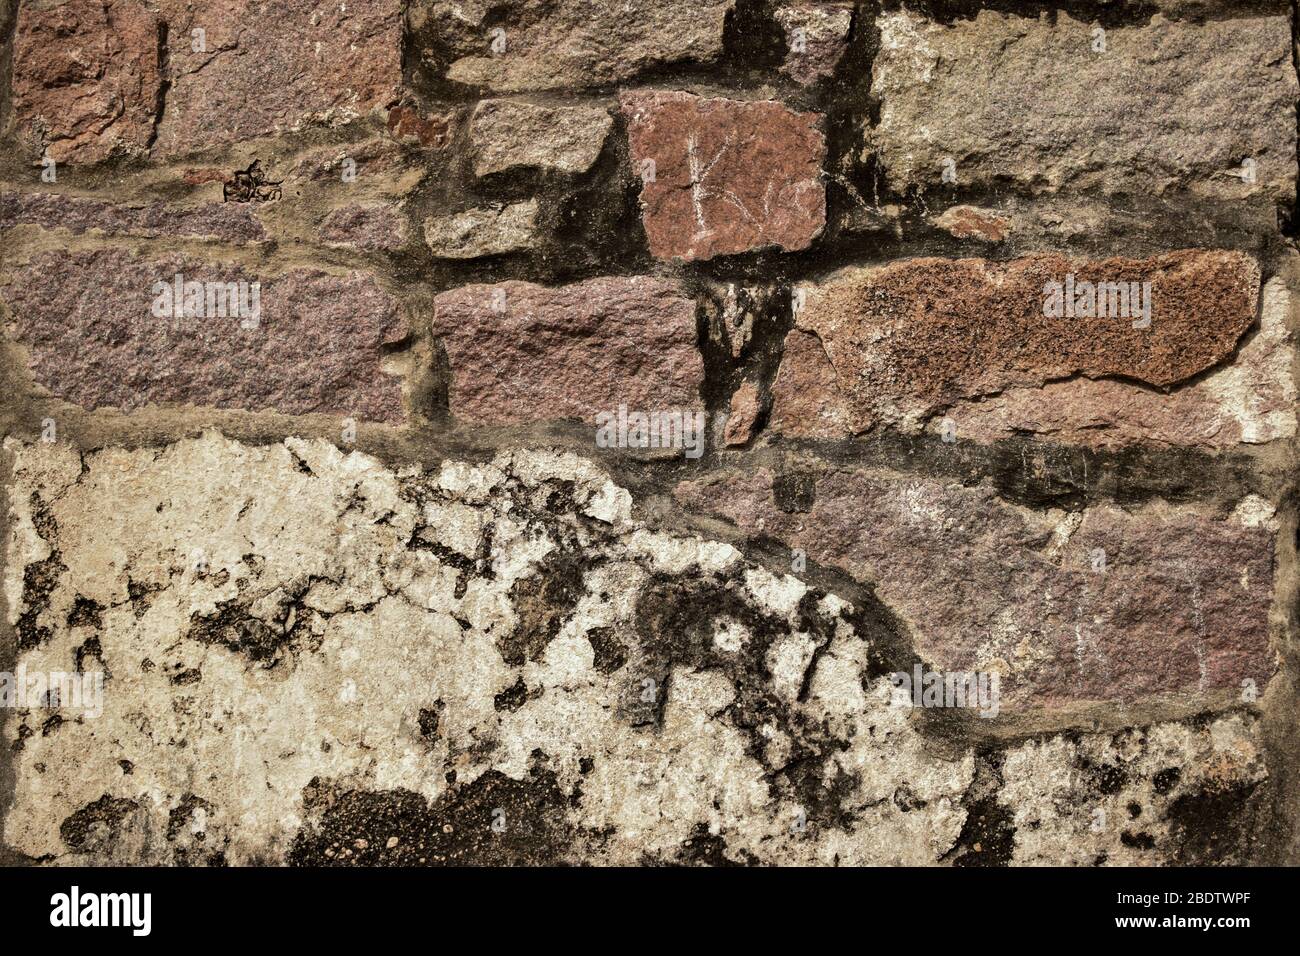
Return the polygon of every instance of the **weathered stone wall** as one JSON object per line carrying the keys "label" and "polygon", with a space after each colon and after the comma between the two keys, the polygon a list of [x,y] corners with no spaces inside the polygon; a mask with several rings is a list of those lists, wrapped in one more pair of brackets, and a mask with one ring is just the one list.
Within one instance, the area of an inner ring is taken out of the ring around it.
{"label": "weathered stone wall", "polygon": [[[1300,863],[1296,334],[1300,326],[1295,10],[1272,0],[867,3],[832,0],[361,0],[333,6],[278,0],[0,0],[0,862],[167,864],[700,863],[1066,865]],[[900,693],[907,677],[968,675],[988,692],[965,704]],[[84,700],[47,692],[57,673],[86,675]]]}

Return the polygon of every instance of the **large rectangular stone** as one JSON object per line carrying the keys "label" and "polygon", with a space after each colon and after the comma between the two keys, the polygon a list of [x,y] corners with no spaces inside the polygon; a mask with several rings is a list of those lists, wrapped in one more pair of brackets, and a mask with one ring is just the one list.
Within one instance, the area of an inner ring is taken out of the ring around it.
{"label": "large rectangular stone", "polygon": [[591,423],[602,410],[616,412],[621,403],[638,410],[699,407],[704,365],[696,343],[695,304],[674,282],[642,276],[630,278],[598,278],[555,289],[518,281],[465,286],[436,296],[433,328],[447,352],[451,371],[449,398],[451,415],[468,422],[509,423],[575,418]]}
{"label": "large rectangular stone", "polygon": [[[1050,386],[1057,395],[1075,395],[1073,411],[1057,407],[1056,413],[1085,426],[1087,417],[1150,385],[1163,390],[1185,383],[1231,357],[1241,337],[1255,323],[1260,271],[1252,258],[1240,252],[1187,250],[1144,259],[1073,260],[1056,254],[1038,254],[1001,263],[977,259],[917,258],[877,266],[849,267],[795,289],[796,327],[789,333],[774,387],[773,428],[800,437],[844,437],[883,424],[915,430],[953,406]],[[1268,355],[1285,348],[1285,319],[1274,315],[1264,331],[1256,364],[1276,365]],[[1113,395],[1096,387],[1098,380],[1122,382]],[[1212,392],[1205,392],[1201,405],[1217,402]],[[1265,401],[1277,411],[1278,395]],[[1139,400],[1154,405],[1159,394]]]}
{"label": "large rectangular stone", "polygon": [[648,69],[682,63],[713,63],[723,52],[724,26],[736,0],[620,0],[616,3],[569,0],[415,0],[408,12],[411,46],[426,65],[452,81],[502,93],[615,84]]}
{"label": "large rectangular stone", "polygon": [[167,157],[229,145],[313,123],[338,124],[394,104],[401,89],[402,12],[399,0],[356,0],[330,5],[301,4],[290,0],[164,0],[161,7],[168,24],[167,60],[169,83],[155,151]]}
{"label": "large rectangular stone", "polygon": [[1003,710],[1058,707],[1085,701],[1132,701],[1181,693],[1193,701],[1215,692],[1261,691],[1277,667],[1270,636],[1276,520],[1271,505],[1248,494],[1227,518],[1157,501],[1128,511],[1106,502],[1074,512],[1026,509],[1001,499],[988,483],[970,487],[958,480],[889,473],[851,467],[828,468],[811,476],[797,508],[781,498],[782,480],[765,466],[751,473],[728,470],[678,486],[677,494],[687,505],[727,517],[748,533],[772,537],[874,585],[881,600],[906,623],[918,655],[939,670],[996,671],[1002,675]]}
{"label": "large rectangular stone", "polygon": [[1170,21],[1156,14],[1147,24],[1103,29],[1060,12],[1036,20],[982,9],[974,18],[938,23],[903,9],[878,16],[881,44],[873,66],[874,93],[881,101],[879,126],[870,134],[893,187],[938,187],[953,180],[959,186],[1010,181],[1035,191],[1069,188],[1124,192],[1185,188],[1199,195],[1230,199],[1257,193],[1288,204],[1295,196],[1297,79],[1292,57],[1290,21],[1285,15]]}
{"label": "large rectangular stone", "polygon": [[[402,340],[408,328],[397,300],[365,272],[337,275],[301,268],[262,277],[242,265],[189,260],[179,254],[149,258],[119,250],[42,252],[2,277],[0,291],[10,316],[9,338],[25,349],[33,379],[54,396],[89,409],[170,403],[300,414],[320,412],[394,423],[404,418],[401,380],[384,373],[382,346]],[[216,284],[244,282],[246,297],[238,308],[215,297]],[[173,288],[178,274],[184,283],[212,283],[192,299],[187,288],[180,304],[157,283]]]}
{"label": "large rectangular stone", "polygon": [[808,248],[825,227],[826,196],[822,170],[827,148],[819,114],[796,112],[773,100],[751,102],[697,96],[686,92],[634,91],[622,95],[621,106],[627,118],[631,157],[642,184],[643,221],[652,253],[660,258],[705,259],[771,247],[792,251]]}

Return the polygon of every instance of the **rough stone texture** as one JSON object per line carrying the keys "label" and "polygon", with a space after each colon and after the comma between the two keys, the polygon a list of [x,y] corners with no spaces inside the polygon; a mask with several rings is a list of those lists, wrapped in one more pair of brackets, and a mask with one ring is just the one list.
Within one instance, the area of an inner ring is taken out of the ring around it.
{"label": "rough stone texture", "polygon": [[1059,736],[1030,742],[1006,752],[999,774],[1002,784],[992,803],[1002,810],[1004,825],[1014,833],[1009,861],[1012,865],[1138,866],[1156,863],[1241,865],[1259,850],[1248,833],[1249,817],[1258,810],[1261,785],[1268,776],[1260,745],[1258,720],[1235,715],[1212,721],[1161,724],[1104,735]]}
{"label": "rough stone texture", "polygon": [[109,235],[129,235],[150,238],[195,238],[221,240],[232,242],[256,242],[266,239],[265,230],[251,208],[244,204],[208,203],[187,207],[157,202],[133,205],[48,193],[0,193],[0,231],[23,225],[33,225],[48,229],[65,229],[75,235],[96,231]]}
{"label": "rough stone texture", "polygon": [[[162,8],[169,26],[167,52],[169,86],[155,151],[171,158],[315,123],[338,124],[394,103],[401,81],[401,5],[399,0],[357,0],[318,7],[287,0],[163,0]],[[194,51],[194,29],[205,30],[203,51]]]}
{"label": "rough stone texture", "polygon": [[[0,864],[520,865],[577,864],[1259,865],[1300,863],[1296,332],[1300,330],[1294,9],[1280,2],[910,4],[799,0],[0,0],[0,351]],[[1044,315],[1044,283],[1153,280],[1153,323]],[[257,315],[157,315],[155,282],[259,282]],[[11,698],[15,669],[103,674],[103,704]],[[896,677],[972,671],[984,701],[901,700]],[[610,423],[656,413],[690,415],[692,428],[644,450],[619,441]]]}
{"label": "rough stone texture", "polygon": [[800,84],[809,85],[832,75],[847,49],[849,32],[852,24],[853,7],[829,3],[802,3],[778,7],[773,15],[784,32],[787,45],[787,51],[781,71]]}
{"label": "rough stone texture", "polygon": [[521,101],[487,100],[477,106],[470,122],[470,134],[475,150],[474,175],[481,176],[522,168],[536,168],[571,174],[587,172],[595,162],[613,124],[613,119],[608,110],[600,107],[545,107]]}
{"label": "rough stone texture", "polygon": [[1075,512],[1029,510],[1000,499],[987,482],[971,488],[958,481],[842,468],[809,477],[811,505],[791,512],[780,507],[776,476],[761,467],[749,475],[731,471],[680,484],[677,495],[686,505],[723,515],[748,532],[769,535],[875,585],[882,600],[906,621],[919,654],[940,670],[991,670],[1003,674],[1003,707],[1050,707],[1079,700],[1133,701],[1152,696],[1238,688],[1248,678],[1261,687],[1275,670],[1268,618],[1273,589],[1274,523],[1271,506],[1254,496],[1242,501],[1232,515],[1222,519],[1158,501],[1130,512],[1106,503]]}
{"label": "rough stone texture", "polygon": [[1048,383],[1040,388],[1014,388],[977,402],[959,404],[946,412],[955,438],[989,441],[1027,434],[1089,447],[1117,447],[1148,443],[1225,448],[1242,443],[1261,444],[1296,435],[1296,386],[1292,368],[1296,350],[1287,324],[1293,301],[1283,279],[1275,277],[1263,289],[1261,323],[1229,363],[1166,396],[1123,381],[1082,379]]}
{"label": "rough stone texture", "polygon": [[[1195,854],[1204,835],[1179,823],[1266,780],[1255,719],[1242,715],[1107,734],[1042,737],[989,756],[929,746],[909,708],[893,705],[869,622],[847,601],[753,565],[731,546],[650,531],[631,518],[631,496],[577,456],[516,449],[478,466],[456,461],[394,472],[372,458],[300,438],[253,448],[210,433],[155,450],[78,452],[64,445],[5,443],[15,462],[5,580],[13,620],[39,623],[20,660],[29,671],[50,671],[84,658],[108,675],[100,716],[19,709],[5,731],[18,782],[4,825],[5,843],[48,862],[137,864],[748,863],[914,864],[964,862],[1163,862]],[[51,587],[29,607],[24,570],[54,563]],[[1246,812],[1239,806],[1216,821],[1231,828]],[[1093,807],[1109,814],[1109,825],[1095,831]],[[93,628],[72,610],[97,608]]]}
{"label": "rough stone texture", "polygon": [[432,329],[445,348],[451,367],[450,412],[463,421],[505,423],[544,419],[577,418],[592,424],[598,411],[617,412],[620,403],[639,411],[699,408],[704,365],[696,346],[695,307],[675,283],[649,277],[596,279],[554,289],[511,280],[495,285],[471,285],[437,295]]}
{"label": "rough stone texture", "polygon": [[966,205],[957,205],[949,208],[934,219],[935,225],[959,239],[973,238],[992,243],[1002,242],[1012,230],[1012,220],[990,209]]}
{"label": "rough stone texture", "polygon": [[[1142,260],[1075,261],[1045,253],[1000,263],[976,259],[913,259],[876,267],[849,267],[816,284],[803,285],[803,299],[774,388],[773,426],[788,434],[810,438],[862,432],[881,422],[912,428],[950,403],[1080,375],[1091,379],[1116,376],[1163,388],[1179,384],[1227,359],[1255,318],[1260,274],[1256,263],[1243,253],[1188,250]],[[1151,282],[1151,326],[1137,329],[1128,317],[1089,318],[1044,316],[1044,287],[1051,282],[1062,282],[1072,273],[1078,282]]]}
{"label": "rough stone texture", "polygon": [[[408,13],[418,51],[425,62],[454,82],[508,92],[605,85],[625,80],[646,69],[667,64],[714,62],[722,52],[724,22],[735,0],[549,0],[416,0]],[[494,52],[493,41],[504,42],[504,49]]]}
{"label": "rough stone texture", "polygon": [[13,111],[22,133],[55,162],[94,163],[114,155],[142,155],[151,142],[162,82],[159,61],[159,23],[156,15],[140,0],[30,0],[19,6],[13,44]]}
{"label": "rough stone texture", "polygon": [[[261,278],[245,268],[192,261],[176,255],[147,260],[121,251],[46,252],[5,276],[0,289],[9,317],[9,337],[25,348],[34,381],[58,397],[92,410],[104,406],[132,409],[146,403],[179,403],[222,408],[271,409],[290,414],[321,412],[389,422],[402,421],[401,380],[383,373],[381,347],[407,335],[406,323],[395,300],[369,276],[357,271],[340,277],[306,269]],[[241,318],[155,318],[153,283],[170,282],[178,271],[187,281],[260,282],[260,316],[256,328],[244,328]]]}
{"label": "rough stone texture", "polygon": [[[1063,12],[1036,20],[982,9],[975,17],[938,25],[908,11],[885,11],[877,20],[882,42],[873,66],[873,91],[881,100],[879,126],[870,134],[891,185],[941,186],[944,161],[954,160],[958,185],[1009,181],[1039,191],[1097,188],[1108,192],[1188,190],[1210,197],[1234,198],[1257,193],[1288,204],[1295,196],[1297,79],[1292,60],[1290,24],[1283,15],[1171,22],[1156,14],[1148,24],[1105,29],[1105,53],[1094,52],[1092,26]],[[1234,177],[1248,156],[1256,161],[1255,185]]]}
{"label": "rough stone texture", "polygon": [[453,134],[454,114],[441,114],[425,115],[416,108],[402,105],[398,105],[389,110],[387,121],[388,132],[400,142],[428,148],[441,148],[448,144]]}
{"label": "rough stone texture", "polygon": [[427,219],[424,224],[426,243],[436,256],[453,259],[469,259],[527,250],[535,245],[538,207],[536,200],[495,207],[483,207],[471,209],[452,215]]}
{"label": "rough stone texture", "polygon": [[320,224],[320,236],[326,243],[357,249],[391,251],[405,244],[408,233],[407,221],[397,210],[382,204],[352,204],[331,211]]}
{"label": "rough stone texture", "polygon": [[[817,114],[794,112],[775,101],[743,102],[676,92],[636,91],[622,94],[621,102],[627,121],[634,170],[642,179],[643,220],[652,253],[659,258],[704,259],[772,246],[786,250],[807,249],[825,226],[826,204],[820,169],[827,150]],[[653,175],[648,175],[645,163],[653,163]]]}
{"label": "rough stone texture", "polygon": [[752,437],[762,410],[761,397],[757,387],[752,381],[744,381],[732,396],[729,413],[724,432],[724,442],[730,446],[745,445]]}

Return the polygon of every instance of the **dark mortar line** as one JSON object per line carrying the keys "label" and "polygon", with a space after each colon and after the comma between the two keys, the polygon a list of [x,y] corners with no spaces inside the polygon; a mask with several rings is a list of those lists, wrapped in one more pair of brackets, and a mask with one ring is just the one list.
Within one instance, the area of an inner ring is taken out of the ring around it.
{"label": "dark mortar line", "polygon": [[[1290,0],[1289,10],[1292,38],[1291,50],[1293,70],[1296,74],[1298,83],[1300,83],[1300,2]],[[1282,235],[1293,241],[1300,239],[1300,210],[1294,208],[1281,217],[1280,231]],[[1297,137],[1297,150],[1296,163],[1297,175],[1300,176],[1300,109],[1297,109],[1296,121]]]}
{"label": "dark mortar line", "polygon": [[905,8],[947,26],[958,20],[972,20],[983,10],[1035,19],[1045,14],[1054,24],[1061,13],[1086,23],[1096,23],[1106,28],[1146,25],[1152,16],[1160,14],[1171,20],[1182,20],[1197,23],[1207,20],[1244,19],[1281,12],[1284,0],[1208,0],[1199,8],[1179,14],[1161,8],[1161,4],[1150,0],[1122,0],[1118,4],[1100,0],[882,0],[880,9],[887,12]]}

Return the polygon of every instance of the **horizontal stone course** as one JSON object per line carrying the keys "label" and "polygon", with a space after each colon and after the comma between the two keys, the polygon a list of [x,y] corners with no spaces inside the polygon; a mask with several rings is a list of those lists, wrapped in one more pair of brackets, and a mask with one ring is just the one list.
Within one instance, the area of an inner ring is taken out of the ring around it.
{"label": "horizontal stone course", "polygon": [[735,0],[621,0],[614,2],[579,0],[554,0],[545,4],[527,0],[414,0],[408,12],[415,47],[426,63],[452,81],[497,92],[516,92],[588,87],[625,81],[643,70],[674,64],[713,63],[722,54],[725,23]]}
{"label": "horizontal stone course", "polygon": [[[846,267],[821,281],[797,287],[795,324],[774,384],[773,428],[787,434],[805,437],[839,437],[863,432],[881,423],[913,429],[949,405],[1027,386],[1039,387],[1065,379],[1117,378],[1163,389],[1183,383],[1230,357],[1242,335],[1255,322],[1260,272],[1252,257],[1234,252],[1187,250],[1146,259],[1072,260],[1056,254],[1038,254],[1001,263],[975,259],[909,259],[878,266]],[[1063,315],[1061,299],[1072,291],[1076,310],[1108,313]]]}
{"label": "horizontal stone course", "polygon": [[121,235],[148,238],[190,238],[219,240],[227,242],[256,242],[266,239],[265,228],[249,205],[230,203],[204,203],[188,206],[153,201],[137,204],[111,202],[95,198],[31,192],[0,192],[0,231],[23,225],[33,225],[48,229],[63,229],[77,236],[89,231],[114,236]]}
{"label": "horizontal stone course", "polygon": [[[178,255],[146,257],[115,250],[43,253],[2,277],[0,295],[10,317],[8,337],[24,349],[34,381],[55,396],[88,409],[170,403],[300,414],[319,412],[392,423],[404,420],[401,380],[383,373],[382,346],[400,341],[407,333],[407,324],[397,300],[364,272],[335,275],[308,268],[259,277],[250,267],[192,260]],[[164,283],[169,293],[179,273],[185,282],[246,283],[239,313],[228,303],[225,316],[207,314],[207,289],[202,290],[201,312],[187,291],[181,315],[156,283]]]}
{"label": "horizontal stone course", "polygon": [[1274,524],[1271,507],[1256,497],[1245,498],[1229,518],[1156,502],[1132,512],[1104,503],[1076,512],[1029,510],[1002,500],[987,483],[970,487],[953,480],[879,472],[845,466],[812,475],[805,502],[794,508],[780,501],[776,474],[763,466],[750,473],[729,470],[678,485],[677,495],[686,506],[727,517],[747,533],[767,536],[874,584],[881,599],[904,619],[921,659],[939,670],[995,670],[1003,675],[1004,708],[1047,708],[1083,701],[1137,701],[1154,696],[1240,690],[1244,680],[1261,689],[1277,667],[1268,625],[1273,589]]}
{"label": "horizontal stone course", "polygon": [[[904,9],[879,14],[880,49],[874,60],[872,92],[880,99],[880,123],[868,135],[894,188],[987,185],[1006,182],[1035,191],[1098,189],[1105,192],[1185,191],[1220,200],[1257,194],[1287,204],[1295,196],[1297,79],[1292,57],[1290,24],[1284,15],[1170,21],[1156,14],[1148,23],[1102,29],[1062,11],[1035,19],[985,9],[970,18],[940,24]],[[1242,177],[1245,159],[1253,160],[1252,182]]]}

